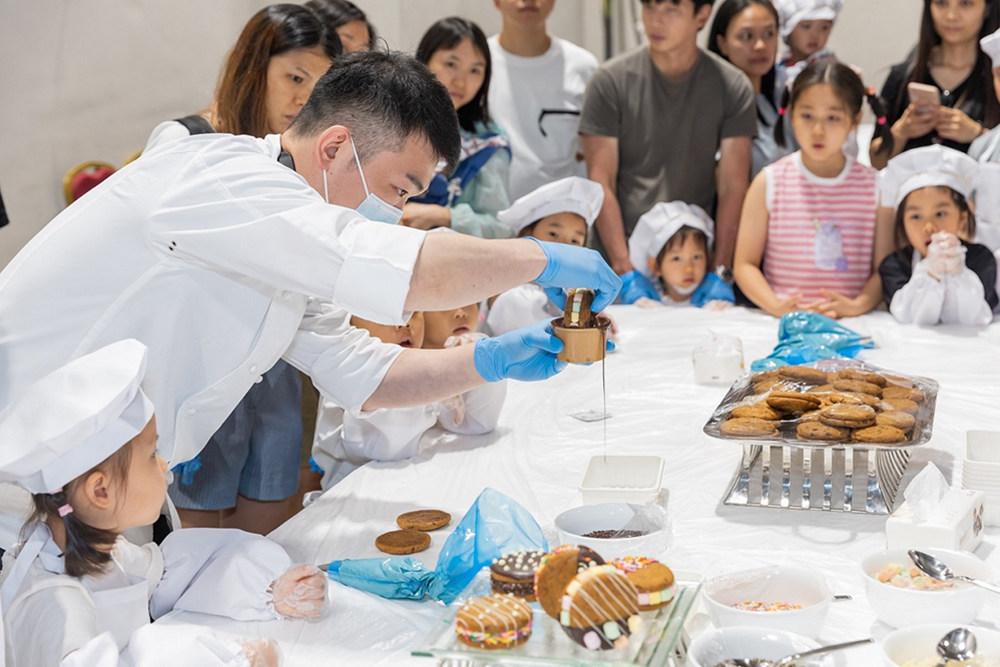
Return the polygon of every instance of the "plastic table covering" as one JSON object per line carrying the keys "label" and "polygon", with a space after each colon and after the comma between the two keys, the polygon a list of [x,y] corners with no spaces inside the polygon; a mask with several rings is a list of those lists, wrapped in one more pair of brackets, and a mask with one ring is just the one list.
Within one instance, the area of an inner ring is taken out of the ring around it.
{"label": "plastic table covering", "polygon": [[[619,351],[608,357],[606,368],[608,412],[606,453],[659,455],[666,460],[663,487],[669,491],[668,509],[673,523],[673,545],[661,558],[675,570],[710,576],[767,564],[806,564],[824,573],[834,593],[854,595],[853,601],[833,603],[820,638],[824,642],[885,635],[892,629],[878,622],[867,604],[859,563],[865,555],[884,548],[884,517],[722,506],[720,501],[740,458],[740,444],[711,439],[700,430],[727,388],[695,385],[691,357],[693,348],[713,330],[740,336],[747,363],[768,353],[776,342],[776,319],[741,308],[719,313],[687,308],[611,308],[621,330]],[[571,367],[545,384],[511,383],[498,430],[488,436],[458,437],[441,434],[432,447],[411,461],[366,464],[271,534],[298,562],[325,563],[333,559],[381,556],[372,543],[378,534],[395,528],[394,519],[399,513],[418,508],[438,508],[452,512],[455,523],[485,485],[514,497],[532,513],[554,541],[553,517],[581,502],[578,486],[591,456],[604,453],[603,424],[579,422],[568,414],[601,407],[601,366]],[[941,385],[932,441],[914,451],[907,479],[932,460],[957,485],[960,479],[966,429],[1000,429],[1000,323],[984,329],[922,328],[899,325],[885,312],[845,321],[848,326],[874,337],[878,346],[860,358],[892,370],[936,378]],[[329,614],[318,622],[243,623],[193,614],[175,613],[158,622],[208,624],[221,632],[279,640],[286,665],[434,665],[433,660],[410,657],[410,650],[428,645],[440,630],[445,609],[436,602],[389,601],[331,583]],[[991,527],[978,551],[1000,577],[1000,530]],[[843,654],[843,665],[881,665],[880,648],[873,646]],[[432,569],[449,528],[432,533],[432,548],[416,556]],[[1000,625],[999,597],[986,605],[978,622],[993,627]],[[703,608],[691,616],[687,629],[694,636],[710,625]]]}

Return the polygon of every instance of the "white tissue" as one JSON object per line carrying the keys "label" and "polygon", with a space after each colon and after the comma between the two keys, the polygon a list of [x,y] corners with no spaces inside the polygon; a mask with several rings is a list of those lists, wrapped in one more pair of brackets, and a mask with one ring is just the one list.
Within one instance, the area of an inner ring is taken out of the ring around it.
{"label": "white tissue", "polygon": [[951,490],[947,480],[934,463],[928,463],[922,471],[915,476],[904,491],[904,498],[911,508],[914,523],[924,523],[933,522],[941,513],[942,508],[941,499]]}

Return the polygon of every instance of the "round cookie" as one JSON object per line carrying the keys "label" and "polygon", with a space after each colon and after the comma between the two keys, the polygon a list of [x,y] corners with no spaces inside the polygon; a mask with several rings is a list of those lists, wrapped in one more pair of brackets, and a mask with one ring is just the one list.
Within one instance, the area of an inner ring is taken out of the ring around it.
{"label": "round cookie", "polygon": [[820,418],[821,412],[820,408],[814,410],[808,411],[799,416],[798,421],[799,424],[811,422],[818,422]]}
{"label": "round cookie", "polygon": [[880,387],[884,387],[888,384],[886,378],[876,373],[854,368],[849,368],[839,371],[839,379],[861,381],[876,385]]}
{"label": "round cookie", "polygon": [[722,422],[720,426],[720,431],[723,435],[738,437],[749,437],[772,436],[777,434],[778,430],[775,422],[761,419],[749,418],[732,418]]}
{"label": "round cookie", "polygon": [[804,366],[784,366],[778,369],[778,374],[782,377],[794,381],[815,385],[821,385],[827,383],[827,373],[816,369]]}
{"label": "round cookie", "polygon": [[431,531],[447,526],[451,520],[451,515],[446,512],[438,510],[418,510],[405,513],[400,515],[396,518],[396,522],[400,529],[406,530]]}
{"label": "round cookie", "polygon": [[867,405],[876,409],[880,404],[880,399],[869,394],[859,393],[834,392],[829,395],[829,403],[846,403],[860,405]]}
{"label": "round cookie", "polygon": [[755,394],[760,394],[765,393],[773,389],[779,389],[788,388],[788,385],[780,378],[774,377],[758,381],[753,381],[753,390]]}
{"label": "round cookie", "polygon": [[859,380],[839,379],[833,382],[833,387],[839,391],[848,392],[869,394],[873,396],[880,397],[883,390],[879,385]]}
{"label": "round cookie", "polygon": [[903,398],[890,398],[883,400],[883,404],[890,406],[887,411],[900,411],[915,415],[919,410],[919,405],[915,402],[909,399]]}
{"label": "round cookie", "polygon": [[627,556],[610,563],[624,574],[637,590],[639,606],[641,611],[651,611],[665,606],[671,602],[675,595],[675,577],[671,569],[658,561],[649,558]]}
{"label": "round cookie", "polygon": [[396,555],[405,555],[425,551],[431,545],[431,537],[426,533],[413,530],[398,530],[385,533],[377,537],[375,541],[376,548],[385,553]]}
{"label": "round cookie", "polygon": [[507,649],[523,643],[530,637],[532,630],[532,610],[524,601],[510,595],[491,595],[471,599],[464,604],[455,615],[455,632],[460,642],[471,646],[488,650],[499,649]]}
{"label": "round cookie", "polygon": [[490,567],[491,577],[491,588],[494,593],[509,594],[530,601],[535,601],[534,577],[544,553],[539,550],[523,550],[506,554],[494,560]]}
{"label": "round cookie", "polygon": [[836,426],[830,426],[819,421],[800,422],[796,427],[796,435],[801,438],[808,440],[833,441],[848,442],[851,437],[851,433],[850,429]]}
{"label": "round cookie", "polygon": [[874,409],[865,405],[854,405],[841,403],[832,405],[822,410],[820,420],[824,425],[847,428],[863,428],[875,424],[876,413]]}
{"label": "round cookie", "polygon": [[876,416],[876,425],[891,426],[897,428],[905,432],[911,431],[915,425],[916,420],[914,416],[906,412],[893,410],[880,413]]}
{"label": "round cookie", "polygon": [[885,399],[906,399],[918,403],[923,402],[926,398],[923,392],[918,389],[898,386],[889,386],[884,389],[882,396]]}
{"label": "round cookie", "polygon": [[545,612],[554,619],[559,618],[563,593],[570,582],[581,572],[589,568],[604,565],[604,559],[593,550],[583,546],[562,545],[542,557],[535,573],[534,588],[537,600]]}
{"label": "round cookie", "polygon": [[854,441],[863,443],[882,444],[892,444],[906,441],[906,434],[901,430],[892,426],[876,425],[870,427],[864,428],[854,431],[853,436]]}
{"label": "round cookie", "polygon": [[735,408],[730,412],[730,417],[735,418],[746,418],[761,419],[773,421],[780,420],[782,416],[764,402],[759,402],[749,405],[742,405]]}
{"label": "round cookie", "polygon": [[803,412],[817,407],[821,404],[821,399],[814,395],[798,392],[772,391],[766,400],[768,405],[773,408],[782,412],[791,413]]}
{"label": "round cookie", "polygon": [[638,592],[626,576],[610,565],[600,565],[580,573],[567,586],[561,601],[559,619],[560,625],[569,637],[589,650],[623,649],[629,645],[629,635],[640,627]]}

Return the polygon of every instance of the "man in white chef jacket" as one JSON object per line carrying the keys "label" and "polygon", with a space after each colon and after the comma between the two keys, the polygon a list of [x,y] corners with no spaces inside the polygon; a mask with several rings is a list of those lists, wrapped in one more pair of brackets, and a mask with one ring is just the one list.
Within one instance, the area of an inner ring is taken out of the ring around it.
{"label": "man in white chef jacket", "polygon": [[150,350],[144,388],[159,413],[160,451],[173,465],[193,458],[262,373],[282,358],[310,375],[321,392],[349,409],[407,406],[439,400],[501,378],[543,379],[562,369],[554,354],[562,345],[542,326],[447,350],[402,350],[351,327],[345,311],[382,323],[403,323],[414,310],[441,310],[475,302],[531,280],[550,287],[595,287],[598,308],[613,301],[621,281],[591,251],[523,239],[487,241],[459,234],[429,234],[360,217],[393,222],[405,200],[424,191],[440,160],[455,164],[460,149],[456,118],[447,92],[419,62],[399,53],[362,53],[345,57],[318,82],[311,98],[287,132],[262,139],[220,134],[199,135],[160,145],[120,171],[57,216],[0,273],[0,412],[28,385],[74,357],[124,338],[140,339]]}

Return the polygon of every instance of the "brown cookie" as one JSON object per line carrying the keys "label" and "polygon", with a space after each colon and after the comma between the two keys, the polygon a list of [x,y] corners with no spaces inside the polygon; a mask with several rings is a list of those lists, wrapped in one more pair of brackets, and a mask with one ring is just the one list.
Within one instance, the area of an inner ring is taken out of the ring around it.
{"label": "brown cookie", "polygon": [[396,518],[396,522],[399,527],[404,530],[431,531],[447,526],[451,520],[451,515],[446,512],[438,510],[418,510],[405,513],[400,515]]}
{"label": "brown cookie", "polygon": [[890,444],[903,442],[907,439],[905,433],[901,430],[892,426],[879,425],[868,427],[854,431],[853,438],[856,442],[879,444]]}
{"label": "brown cookie", "polygon": [[850,440],[851,434],[851,429],[827,425],[819,421],[805,421],[798,424],[796,428],[796,435],[801,438],[809,440],[834,441],[846,442]]}
{"label": "brown cookie", "polygon": [[730,414],[730,418],[748,418],[761,419],[775,421],[781,419],[781,415],[764,402],[758,402],[753,404],[739,406],[733,409]]}
{"label": "brown cookie", "polygon": [[776,410],[786,413],[798,413],[810,410],[820,406],[821,400],[817,396],[800,392],[772,391],[766,400],[768,405]]}
{"label": "brown cookie", "polygon": [[788,388],[788,386],[781,378],[773,377],[753,382],[753,389],[754,393],[759,394],[765,393],[773,389],[779,389]]}
{"label": "brown cookie", "polygon": [[377,537],[375,541],[376,548],[385,553],[396,555],[405,555],[420,552],[430,547],[431,537],[426,533],[414,530],[398,530],[385,533]]}
{"label": "brown cookie", "polygon": [[818,395],[821,395],[833,392],[835,391],[832,384],[824,384],[810,389],[807,393]]}
{"label": "brown cookie", "polygon": [[867,405],[876,409],[880,404],[880,400],[876,397],[869,394],[859,393],[835,392],[829,395],[829,399],[830,403],[845,403],[861,405]]}
{"label": "brown cookie", "polygon": [[841,403],[832,405],[822,410],[820,417],[821,422],[829,426],[849,428],[862,428],[875,424],[876,413],[874,409],[865,405],[854,405]]}
{"label": "brown cookie", "polygon": [[562,597],[568,584],[580,573],[592,567],[603,565],[606,561],[598,554],[585,546],[561,545],[542,557],[534,576],[534,588],[537,600],[545,612],[554,619],[560,618]]}
{"label": "brown cookie", "polygon": [[798,419],[799,423],[814,422],[818,422],[820,418],[821,412],[820,408],[803,413]]}
{"label": "brown cookie", "polygon": [[776,423],[768,420],[751,418],[731,418],[721,423],[720,428],[721,433],[728,436],[741,437],[748,437],[771,436],[776,435],[778,431]]}
{"label": "brown cookie", "polygon": [[888,411],[877,414],[876,421],[876,425],[891,426],[897,428],[905,432],[911,431],[915,425],[915,417],[911,414],[901,411]]}
{"label": "brown cookie", "polygon": [[778,369],[778,372],[781,377],[794,381],[815,385],[821,385],[827,383],[827,373],[816,369],[804,366],[784,366]]}
{"label": "brown cookie", "polygon": [[906,399],[918,403],[923,402],[926,398],[923,392],[918,389],[896,386],[892,386],[884,388],[882,397],[885,399]]}
{"label": "brown cookie", "polygon": [[857,380],[839,379],[833,383],[834,388],[842,392],[857,393],[863,393],[878,397],[881,397],[882,388],[875,384]]}
{"label": "brown cookie", "polygon": [[915,415],[919,410],[919,405],[915,402],[909,399],[903,398],[890,398],[882,400],[883,406],[889,406],[888,411],[900,411]]}
{"label": "brown cookie", "polygon": [[880,387],[884,387],[888,384],[886,378],[876,373],[853,368],[844,369],[839,372],[839,379],[861,381],[876,385]]}

